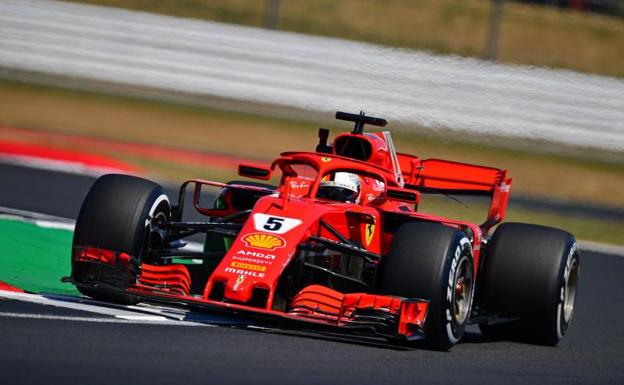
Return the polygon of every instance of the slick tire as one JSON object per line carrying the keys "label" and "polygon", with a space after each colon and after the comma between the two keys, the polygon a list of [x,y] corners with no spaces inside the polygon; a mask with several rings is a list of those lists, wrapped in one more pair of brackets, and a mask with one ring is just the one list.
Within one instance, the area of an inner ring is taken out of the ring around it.
{"label": "slick tire", "polygon": [[484,309],[516,320],[511,322],[480,326],[482,333],[489,337],[497,339],[510,339],[552,346],[556,345],[566,333],[572,321],[580,271],[580,257],[574,236],[562,230],[536,225],[517,223],[507,223],[499,226],[490,241],[486,252],[479,292],[480,306]]}
{"label": "slick tire", "polygon": [[470,317],[474,291],[474,268],[471,243],[462,231],[436,223],[418,222],[402,225],[395,234],[389,254],[384,258],[380,267],[379,291],[383,294],[430,300],[424,331],[427,345],[435,350],[447,350],[461,339]]}
{"label": "slick tire", "polygon": [[[86,284],[92,287],[77,285],[78,290],[83,294],[99,300],[128,304],[132,304],[138,301],[137,297],[119,292],[136,281],[141,261],[147,249],[147,241],[150,222],[153,218],[170,219],[171,213],[169,200],[163,188],[157,184],[148,180],[132,176],[109,174],[98,178],[88,193],[81,208],[76,224],[73,241],[72,266],[72,277],[75,282]],[[130,254],[131,258],[127,272],[118,267],[99,267],[74,261],[76,250],[84,247],[91,247]],[[104,288],[113,286],[114,290]],[[103,288],[97,288],[98,284]]]}

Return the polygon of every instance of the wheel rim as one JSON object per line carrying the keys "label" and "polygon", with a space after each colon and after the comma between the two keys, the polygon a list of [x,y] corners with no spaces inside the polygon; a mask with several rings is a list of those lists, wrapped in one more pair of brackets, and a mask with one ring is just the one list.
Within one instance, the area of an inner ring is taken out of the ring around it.
{"label": "wheel rim", "polygon": [[456,271],[453,300],[453,314],[455,323],[459,325],[464,324],[467,320],[469,314],[473,288],[472,281],[473,283],[473,272],[472,265],[468,258],[463,258],[460,263]]}
{"label": "wheel rim", "polygon": [[168,218],[168,216],[166,212],[162,211],[157,211],[159,212],[156,212],[152,220],[152,223],[157,223],[162,221],[166,221]]}
{"label": "wheel rim", "polygon": [[[148,219],[146,221],[146,234],[150,233],[147,239],[152,243],[148,244],[144,241],[144,244],[141,250],[141,260],[145,257],[146,251],[150,248],[162,246],[161,242],[165,239],[165,236],[158,233],[152,233],[154,226],[158,227],[159,223],[170,219],[171,212],[169,202],[165,195],[161,195],[153,204],[150,210]],[[154,238],[153,234],[158,234],[159,238]]]}
{"label": "wheel rim", "polygon": [[568,278],[565,284],[564,294],[563,311],[563,317],[565,323],[569,323],[571,319],[573,313],[575,301],[577,291],[579,272],[579,267],[578,260],[574,259],[571,266],[569,271]]}

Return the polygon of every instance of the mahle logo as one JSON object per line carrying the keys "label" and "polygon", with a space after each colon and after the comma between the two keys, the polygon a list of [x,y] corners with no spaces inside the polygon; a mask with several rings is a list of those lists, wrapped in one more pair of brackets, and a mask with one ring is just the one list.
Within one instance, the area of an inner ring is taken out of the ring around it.
{"label": "mahle logo", "polygon": [[286,241],[281,237],[277,235],[268,234],[260,233],[251,233],[244,236],[241,240],[249,247],[259,248],[261,249],[274,250],[277,248],[281,248],[286,245]]}

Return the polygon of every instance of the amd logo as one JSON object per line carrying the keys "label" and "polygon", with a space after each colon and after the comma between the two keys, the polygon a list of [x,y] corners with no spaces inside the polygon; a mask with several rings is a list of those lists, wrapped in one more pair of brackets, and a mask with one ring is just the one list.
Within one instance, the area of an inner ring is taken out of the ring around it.
{"label": "amd logo", "polygon": [[266,254],[259,252],[253,251],[239,250],[236,255],[242,255],[250,257],[260,258],[273,260],[276,258],[275,255],[271,254]]}

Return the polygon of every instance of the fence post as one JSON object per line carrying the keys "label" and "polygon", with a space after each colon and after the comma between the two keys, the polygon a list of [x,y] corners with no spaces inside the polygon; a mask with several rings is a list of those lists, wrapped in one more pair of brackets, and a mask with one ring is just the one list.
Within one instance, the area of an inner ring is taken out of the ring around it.
{"label": "fence post", "polygon": [[497,61],[498,55],[498,45],[500,32],[500,28],[503,17],[504,0],[492,0],[492,10],[491,14],[490,27],[488,37],[485,55],[485,59],[492,61]]}
{"label": "fence post", "polygon": [[264,27],[268,29],[277,29],[278,20],[280,4],[280,0],[267,0],[265,9],[264,20]]}

